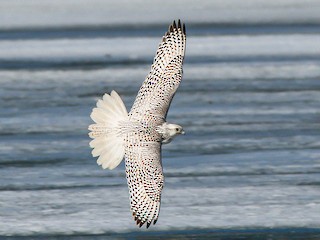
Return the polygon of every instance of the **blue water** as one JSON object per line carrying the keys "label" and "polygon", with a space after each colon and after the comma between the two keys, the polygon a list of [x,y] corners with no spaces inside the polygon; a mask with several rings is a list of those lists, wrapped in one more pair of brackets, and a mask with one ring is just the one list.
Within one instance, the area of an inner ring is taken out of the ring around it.
{"label": "blue water", "polygon": [[[168,121],[182,125],[187,133],[163,148],[163,163],[165,175],[165,184],[159,221],[152,229],[156,237],[164,232],[169,235],[197,234],[205,239],[224,233],[217,229],[227,229],[234,233],[247,234],[236,229],[290,229],[289,233],[297,231],[302,235],[309,231],[316,232],[320,225],[320,107],[320,29],[318,23],[285,24],[281,22],[225,24],[189,21],[187,25],[187,47],[183,81],[173,101],[168,116]],[[0,236],[67,236],[71,237],[92,236],[107,236],[117,233],[116,238],[125,240],[138,231],[131,217],[123,162],[116,170],[102,170],[91,156],[87,127],[91,122],[89,115],[98,98],[114,89],[120,94],[129,110],[141,84],[149,70],[156,48],[167,27],[160,22],[141,25],[129,23],[115,25],[50,27],[46,28],[30,27],[3,29],[0,33]]]}

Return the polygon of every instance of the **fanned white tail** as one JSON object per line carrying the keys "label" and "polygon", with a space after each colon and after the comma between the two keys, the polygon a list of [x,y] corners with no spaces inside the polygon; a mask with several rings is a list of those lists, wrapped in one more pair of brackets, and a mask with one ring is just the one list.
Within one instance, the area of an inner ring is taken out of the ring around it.
{"label": "fanned white tail", "polygon": [[104,169],[108,168],[113,169],[119,165],[124,157],[125,150],[124,147],[124,138],[121,134],[119,123],[128,120],[128,113],[124,104],[119,95],[113,90],[110,95],[105,93],[102,100],[100,99],[98,100],[96,109],[94,108],[90,116],[95,123],[89,126],[88,129],[91,131],[88,136],[94,139],[90,143],[90,147],[93,148],[92,153],[93,157],[99,157],[97,160],[98,165],[101,165]]}

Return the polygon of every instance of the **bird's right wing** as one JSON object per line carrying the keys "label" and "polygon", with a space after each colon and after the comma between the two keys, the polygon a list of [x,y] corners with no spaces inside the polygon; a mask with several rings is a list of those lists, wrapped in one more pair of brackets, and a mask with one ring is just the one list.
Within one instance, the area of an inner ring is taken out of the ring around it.
{"label": "bird's right wing", "polygon": [[160,208],[161,192],[163,187],[164,179],[161,162],[161,143],[157,141],[149,141],[146,139],[146,135],[141,134],[140,136],[134,133],[129,133],[125,145],[125,152],[126,174],[128,186],[129,187],[131,211],[137,224],[141,227],[145,223],[147,223],[147,229],[153,221],[154,225],[158,218]]}
{"label": "bird's right wing", "polygon": [[150,72],[147,76],[140,89],[129,114],[131,118],[139,120],[147,114],[153,116],[159,117],[164,119],[166,116],[173,97],[182,79],[182,68],[186,45],[186,38],[185,25],[180,23],[180,19],[177,25],[175,21],[169,26],[169,29],[163,38],[156,53]]}

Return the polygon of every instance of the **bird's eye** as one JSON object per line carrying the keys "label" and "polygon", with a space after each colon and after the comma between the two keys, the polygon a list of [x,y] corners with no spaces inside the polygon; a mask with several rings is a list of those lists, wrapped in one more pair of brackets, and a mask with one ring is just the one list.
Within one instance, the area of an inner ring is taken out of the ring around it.
{"label": "bird's eye", "polygon": [[179,132],[179,128],[176,128],[176,131]]}

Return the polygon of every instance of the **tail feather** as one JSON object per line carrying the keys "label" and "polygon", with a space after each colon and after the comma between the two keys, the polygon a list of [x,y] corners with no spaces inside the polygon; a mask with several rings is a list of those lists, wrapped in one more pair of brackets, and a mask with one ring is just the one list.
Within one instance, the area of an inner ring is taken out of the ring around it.
{"label": "tail feather", "polygon": [[126,108],[122,100],[118,94],[114,91],[113,92],[112,90],[111,95],[113,98],[117,103],[117,104],[119,107],[118,109],[123,113],[121,114],[128,115]]}
{"label": "tail feather", "polygon": [[119,122],[124,121],[128,119],[128,114],[124,104],[119,95],[113,90],[110,95],[106,94],[104,95],[102,100],[98,100],[96,109],[95,107],[90,115],[95,124],[92,124],[87,128],[91,131],[88,136],[93,139],[90,143],[90,147],[93,148],[92,153],[93,157],[98,157],[97,161],[98,165],[101,165],[104,169],[106,168],[113,169],[119,165],[122,160],[124,156],[124,143],[123,136],[120,135],[121,130],[119,126]]}
{"label": "tail feather", "polygon": [[100,108],[94,108],[92,111],[91,116],[92,120],[96,122],[97,123],[106,123],[106,121],[109,117],[107,112]]}
{"label": "tail feather", "polygon": [[[89,132],[89,137],[95,140],[96,139],[102,136],[106,136],[110,131],[109,129],[108,131],[108,126],[104,124],[92,124],[87,128],[92,132]],[[90,143],[90,147],[93,148],[94,146],[94,141],[91,141]]]}

